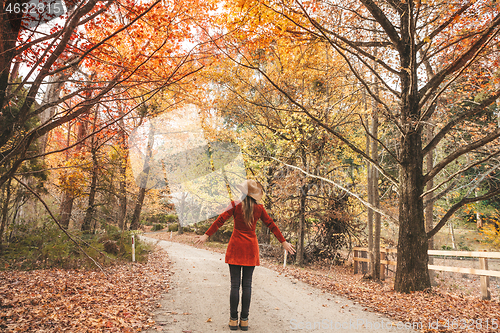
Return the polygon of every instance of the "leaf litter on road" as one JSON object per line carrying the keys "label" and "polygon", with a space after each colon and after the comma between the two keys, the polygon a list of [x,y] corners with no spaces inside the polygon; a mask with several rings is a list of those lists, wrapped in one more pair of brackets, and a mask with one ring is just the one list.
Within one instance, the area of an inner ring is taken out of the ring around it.
{"label": "leaf litter on road", "polygon": [[107,276],[100,271],[55,269],[27,271],[5,271],[0,273],[0,331],[7,332],[138,332],[153,326],[154,322],[152,312],[161,294],[169,291],[169,262],[165,251],[158,249],[149,255],[147,264],[140,263],[116,265],[106,269]]}
{"label": "leaf litter on road", "polygon": [[[482,300],[475,296],[467,296],[455,293],[444,284],[431,290],[402,294],[394,291],[394,280],[389,278],[381,282],[364,279],[361,274],[354,274],[351,266],[329,266],[315,265],[302,268],[290,265],[283,268],[282,264],[262,258],[261,265],[274,270],[280,274],[301,281],[335,295],[343,296],[365,307],[365,311],[373,311],[384,315],[393,320],[404,323],[417,324],[421,323],[418,330],[422,332],[500,332],[500,302],[496,300]],[[197,236],[187,234],[175,236],[171,239],[159,233],[151,237],[159,239],[170,240],[192,245]],[[208,245],[210,250],[220,253],[225,253],[225,247]],[[346,304],[342,307],[348,311]]]}

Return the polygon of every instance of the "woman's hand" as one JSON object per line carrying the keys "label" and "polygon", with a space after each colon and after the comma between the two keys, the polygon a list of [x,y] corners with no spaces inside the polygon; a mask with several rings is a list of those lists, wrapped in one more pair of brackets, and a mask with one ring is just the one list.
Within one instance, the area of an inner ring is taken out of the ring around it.
{"label": "woman's hand", "polygon": [[291,244],[286,241],[282,243],[281,243],[283,247],[288,253],[293,254],[296,252],[294,248]]}
{"label": "woman's hand", "polygon": [[209,236],[205,234],[201,236],[193,243],[196,245],[204,243],[208,238]]}

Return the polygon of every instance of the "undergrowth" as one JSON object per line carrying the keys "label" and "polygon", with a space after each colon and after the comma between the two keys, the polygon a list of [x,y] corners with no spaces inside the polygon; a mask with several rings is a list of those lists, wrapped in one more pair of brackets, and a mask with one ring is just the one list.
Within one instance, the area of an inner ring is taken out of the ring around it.
{"label": "undergrowth", "polygon": [[[96,268],[95,264],[88,256],[92,258],[101,265],[107,266],[123,262],[131,261],[132,245],[132,232],[127,231],[121,232],[117,228],[109,226],[92,234],[87,234],[74,230],[69,230],[70,235],[76,242],[72,241],[63,231],[56,227],[49,227],[45,226],[19,232],[0,249],[0,270],[26,270],[56,268],[72,269],[83,268]],[[140,241],[135,236],[135,259],[139,262],[147,261],[147,255],[151,250],[151,246]]]}

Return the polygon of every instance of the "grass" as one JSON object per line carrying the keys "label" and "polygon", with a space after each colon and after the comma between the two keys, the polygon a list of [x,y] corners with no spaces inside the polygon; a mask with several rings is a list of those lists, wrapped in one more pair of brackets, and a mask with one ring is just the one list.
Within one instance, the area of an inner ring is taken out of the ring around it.
{"label": "grass", "polygon": [[[106,266],[131,260],[132,245],[130,232],[121,232],[112,228],[93,234],[84,234],[78,231],[70,231],[73,239],[77,240],[77,245],[60,229],[53,227],[44,227],[24,230],[11,239],[9,243],[4,245],[0,254],[0,270],[26,270],[56,268],[70,269],[95,267],[94,263],[88,256],[92,257],[98,264]],[[141,262],[147,260],[147,255],[151,250],[151,246],[136,240],[136,261]]]}

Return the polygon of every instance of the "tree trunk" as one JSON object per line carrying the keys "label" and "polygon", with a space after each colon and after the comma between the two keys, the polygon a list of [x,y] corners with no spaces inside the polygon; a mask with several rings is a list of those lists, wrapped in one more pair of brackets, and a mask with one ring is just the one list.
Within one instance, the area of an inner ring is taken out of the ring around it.
{"label": "tree trunk", "polygon": [[300,190],[299,203],[299,215],[300,213],[299,222],[298,234],[297,255],[297,262],[299,266],[304,266],[304,256],[305,248],[304,242],[305,236],[306,214],[306,203],[308,188],[307,183],[306,185],[301,186],[299,192]]}
{"label": "tree trunk", "polygon": [[60,208],[60,222],[63,228],[68,229],[71,217],[74,199],[74,198],[73,194],[69,191],[65,190],[63,193],[63,196]]}
{"label": "tree trunk", "polygon": [[[22,11],[16,12],[13,11],[9,13],[4,12],[0,17],[0,54],[2,55],[0,58],[0,111],[7,104],[6,97],[11,69],[11,65],[17,51],[16,49],[16,45],[19,33],[21,29],[22,18],[24,14]],[[3,146],[4,142],[7,142],[10,135],[11,131],[7,126],[4,128],[4,120],[2,115],[0,115],[0,146]]]}
{"label": "tree trunk", "polygon": [[97,191],[98,169],[99,167],[97,157],[97,152],[95,146],[92,149],[92,159],[93,163],[91,184],[89,192],[88,202],[88,206],[86,212],[81,228],[82,232],[91,232],[92,222],[94,218],[95,206],[95,198]]}
{"label": "tree trunk", "polygon": [[[374,264],[373,247],[374,249],[373,234],[373,229],[374,213],[372,209],[368,207],[367,216],[368,240],[368,247],[369,269],[370,273]],[[371,162],[367,161],[367,201],[373,205],[373,198],[372,173],[373,169]],[[367,130],[366,135],[366,147],[365,151],[368,156],[370,155],[371,143],[370,132],[369,130],[370,126],[369,115],[366,116],[365,125]]]}
{"label": "tree trunk", "polygon": [[[425,223],[426,233],[433,229],[433,214],[434,200],[431,200],[435,193],[429,193],[423,198],[426,203],[424,214],[425,216]],[[426,162],[426,171],[428,172],[433,169],[434,161],[434,151],[433,149],[425,156]],[[427,137],[429,142],[432,138],[433,134],[433,130],[432,126],[427,126]],[[434,247],[434,240],[432,236],[428,240],[428,249],[433,251]],[[428,190],[432,189],[434,185],[433,178],[431,178],[426,185],[426,189]],[[434,283],[435,279],[435,271],[429,271],[431,283]],[[433,265],[433,258],[429,256],[429,264]]]}
{"label": "tree trunk", "polygon": [[152,122],[150,122],[150,127],[148,135],[148,141],[145,154],[145,158],[142,172],[140,176],[139,183],[140,186],[130,227],[130,230],[135,230],[139,229],[140,223],[140,216],[144,200],[149,177],[150,169],[150,162],[152,157],[152,153],[154,144],[154,135],[155,131],[154,126]]}
{"label": "tree trunk", "polygon": [[[380,278],[380,244],[381,222],[381,214],[373,211],[373,230],[372,253],[371,278],[379,280]],[[378,112],[376,102],[372,100],[372,122],[370,131],[372,136],[371,143],[371,157],[374,162],[378,163],[378,143],[376,139],[378,138]],[[372,166],[371,169],[371,182],[369,183],[372,188],[371,193],[371,203],[374,207],[379,208],[379,200],[378,181],[379,177],[378,170]]]}
{"label": "tree trunk", "polygon": [[135,230],[139,229],[140,223],[140,216],[145,196],[146,188],[142,187],[140,187],[135,206],[134,212],[131,223],[130,228],[130,230]]}
{"label": "tree trunk", "polygon": [[[60,96],[60,92],[66,80],[70,75],[69,70],[56,75],[51,76],[47,85],[47,89],[44,95],[42,102],[42,106],[48,104],[53,103],[59,100]],[[46,109],[39,115],[39,119],[42,124],[48,122],[54,116],[57,106],[53,106]],[[39,144],[38,149],[39,153],[43,155],[46,151],[46,148],[48,136],[48,132],[38,139]]]}
{"label": "tree trunk", "polygon": [[[63,191],[60,209],[60,222],[63,228],[68,229],[71,216],[74,198],[72,193],[66,185],[63,189]],[[71,125],[72,124],[68,123],[67,146],[71,145],[70,144],[71,134]],[[69,158],[69,151],[66,151],[66,160],[70,159]]]}
{"label": "tree trunk", "polygon": [[187,194],[186,193],[182,193],[181,201],[179,206],[178,217],[178,234],[181,235],[183,234],[183,230],[184,224],[183,224],[185,213],[186,215],[185,208],[185,200],[187,196]]}
{"label": "tree trunk", "polygon": [[452,245],[453,250],[456,250],[456,244],[454,232],[453,224],[450,220],[448,223],[449,227],[449,229]]}
{"label": "tree trunk", "polygon": [[423,290],[430,287],[430,280],[428,272],[428,240],[425,230],[423,210],[423,200],[421,196],[423,192],[423,176],[422,171],[423,159],[421,145],[422,145],[420,133],[410,130],[406,134],[401,140],[401,155],[399,199],[399,240],[397,250],[397,267],[394,287],[396,291],[407,293],[413,291]]}
{"label": "tree trunk", "polygon": [[[305,263],[305,257],[304,259],[305,251],[305,246],[304,241],[305,237],[306,217],[306,212],[307,196],[309,187],[306,181],[299,189],[299,224],[298,233],[297,256],[297,262],[299,266],[303,266]],[[307,157],[305,149],[301,148],[301,156],[304,169],[307,169]]]}
{"label": "tree trunk", "polygon": [[[120,158],[122,159],[119,163],[119,171],[120,177],[119,184],[118,205],[119,203],[118,212],[118,226],[120,230],[125,230],[126,226],[127,204],[127,185],[126,183],[127,179],[126,170],[128,159],[128,150],[126,146],[127,138],[125,130],[122,130],[121,134],[120,153]],[[123,119],[119,122],[122,128],[124,127]]]}
{"label": "tree trunk", "polygon": [[5,194],[3,203],[0,228],[0,253],[2,248],[3,242],[3,235],[5,231],[6,225],[7,227],[8,213],[8,208],[11,196],[11,181],[11,177],[6,184],[6,194]]}

